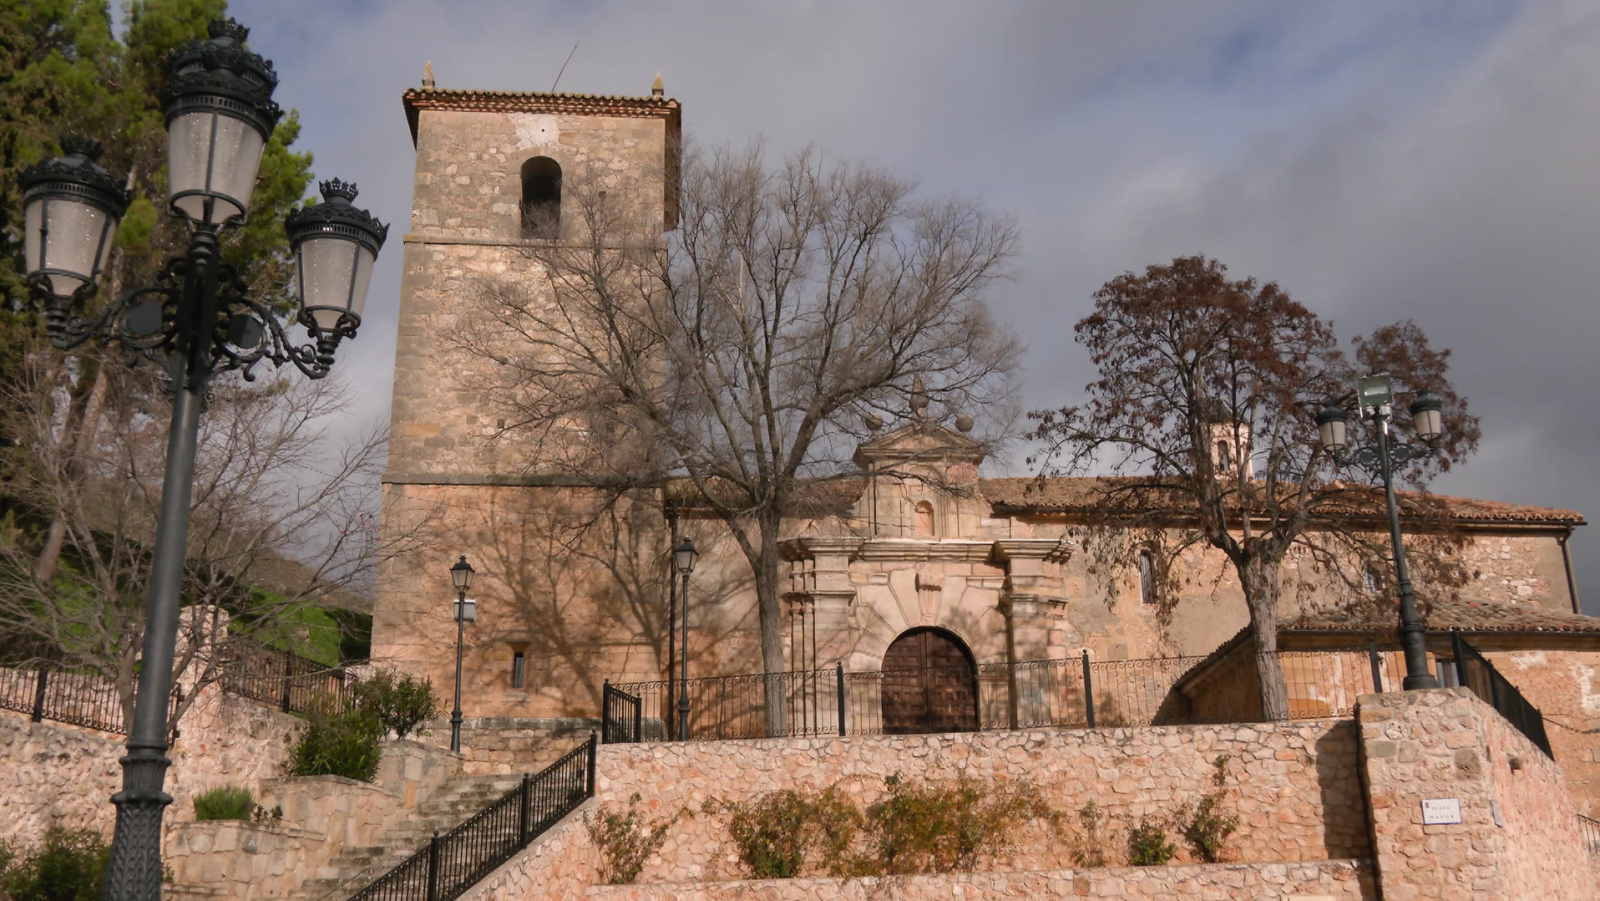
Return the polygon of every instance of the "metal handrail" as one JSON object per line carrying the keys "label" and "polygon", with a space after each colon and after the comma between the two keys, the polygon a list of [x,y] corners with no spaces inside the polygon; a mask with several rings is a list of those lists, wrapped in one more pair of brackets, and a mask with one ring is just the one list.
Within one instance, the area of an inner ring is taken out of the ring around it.
{"label": "metal handrail", "polygon": [[444,834],[435,832],[428,844],[351,896],[348,901],[451,901],[462,894],[594,795],[596,754],[600,737],[592,732],[590,738],[539,773],[525,776],[519,785]]}

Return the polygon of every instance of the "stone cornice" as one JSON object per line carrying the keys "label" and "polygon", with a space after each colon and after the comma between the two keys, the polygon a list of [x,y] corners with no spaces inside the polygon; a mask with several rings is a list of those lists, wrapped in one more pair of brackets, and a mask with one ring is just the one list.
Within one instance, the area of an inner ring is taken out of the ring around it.
{"label": "stone cornice", "polygon": [[993,547],[992,541],[892,539],[874,539],[863,542],[854,559],[866,561],[934,561],[968,563],[985,563],[990,559]]}
{"label": "stone cornice", "polygon": [[1061,547],[1060,539],[1051,538],[1047,539],[1000,539],[992,543],[994,558],[1001,562],[1019,558],[1047,559],[1057,554]]}

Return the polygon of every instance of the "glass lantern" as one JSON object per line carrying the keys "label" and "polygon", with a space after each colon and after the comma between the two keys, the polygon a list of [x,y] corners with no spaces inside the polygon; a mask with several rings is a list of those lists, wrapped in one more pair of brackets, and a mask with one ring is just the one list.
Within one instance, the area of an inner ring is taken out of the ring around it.
{"label": "glass lantern", "polygon": [[102,147],[95,141],[69,136],[60,141],[66,156],[43,162],[25,171],[19,180],[23,192],[24,256],[28,280],[53,299],[64,301],[93,293],[109,256],[117,226],[132,197],[121,181],[95,163]]}
{"label": "glass lantern", "polygon": [[325,202],[296,210],[286,218],[286,232],[297,261],[295,287],[300,310],[298,319],[315,337],[336,339],[354,335],[370,285],[375,259],[385,240],[388,228],[366,211],[353,206],[351,202],[357,195],[356,185],[335,179],[319,184]]}
{"label": "glass lantern", "polygon": [[172,54],[172,77],[161,93],[168,139],[169,208],[195,226],[213,229],[245,219],[266,142],[282,113],[271,97],[277,81],[272,65],[243,46],[249,30],[231,20],[213,22],[208,42],[192,42]]}

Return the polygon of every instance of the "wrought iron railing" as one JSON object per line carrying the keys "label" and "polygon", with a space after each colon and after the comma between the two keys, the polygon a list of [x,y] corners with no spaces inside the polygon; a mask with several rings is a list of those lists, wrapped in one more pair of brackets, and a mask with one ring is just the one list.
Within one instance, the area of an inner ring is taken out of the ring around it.
{"label": "wrought iron railing", "polygon": [[1582,842],[1589,856],[1592,865],[1600,864],[1600,821],[1578,814],[1577,818]]}
{"label": "wrought iron railing", "polygon": [[[684,687],[689,701],[688,740],[701,740],[1033,728],[1200,724],[1350,716],[1359,694],[1384,690],[1400,673],[1398,651],[1364,648],[1159,658],[1096,662],[1087,655],[1062,659],[889,671],[846,672],[840,664],[830,669],[689,679],[685,686],[664,680],[607,685],[601,732],[614,741],[642,740],[652,734],[679,739],[673,702]],[[1287,696],[1263,704],[1258,671],[1281,668]],[[931,720],[905,716],[907,707],[915,707]],[[643,728],[619,721],[621,715],[637,719]],[[630,700],[625,708],[610,701],[620,695]]]}
{"label": "wrought iron railing", "polygon": [[224,689],[251,700],[275,707],[286,713],[304,713],[321,702],[341,706],[352,699],[358,681],[342,668],[329,666],[286,650],[273,649],[247,638],[231,636],[221,646],[221,679]]}
{"label": "wrought iron railing", "polygon": [[351,897],[348,901],[453,901],[593,795],[598,735],[591,734],[591,738],[536,775],[525,776],[520,785],[442,836],[436,832],[427,845]]}
{"label": "wrought iron railing", "polygon": [[126,734],[121,695],[114,682],[104,676],[39,668],[30,670],[20,669],[0,669],[0,707],[28,714],[34,722],[50,720],[118,734]]}
{"label": "wrought iron railing", "polygon": [[615,688],[606,680],[603,686],[603,727],[600,733],[602,743],[629,743],[642,741],[644,737],[641,698]]}
{"label": "wrought iron railing", "polygon": [[1520,691],[1513,685],[1457,631],[1452,631],[1452,640],[1459,684],[1469,689],[1498,712],[1547,755],[1554,759],[1541,712],[1524,698]]}

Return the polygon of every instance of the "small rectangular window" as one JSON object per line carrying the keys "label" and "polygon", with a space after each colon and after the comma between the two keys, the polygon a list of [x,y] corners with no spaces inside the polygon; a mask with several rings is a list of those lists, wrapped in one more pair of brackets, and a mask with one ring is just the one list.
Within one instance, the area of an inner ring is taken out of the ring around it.
{"label": "small rectangular window", "polygon": [[1141,596],[1141,603],[1151,605],[1159,603],[1156,566],[1153,553],[1147,549],[1139,550],[1138,559],[1138,572]]}
{"label": "small rectangular window", "polygon": [[525,654],[521,651],[514,651],[512,659],[511,686],[513,688],[519,689],[524,687],[525,673]]}

